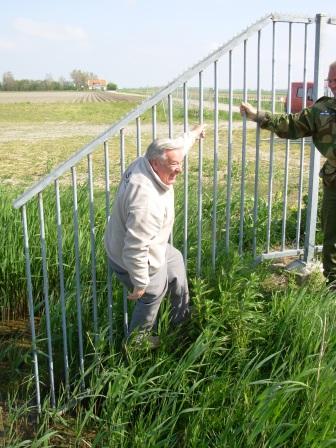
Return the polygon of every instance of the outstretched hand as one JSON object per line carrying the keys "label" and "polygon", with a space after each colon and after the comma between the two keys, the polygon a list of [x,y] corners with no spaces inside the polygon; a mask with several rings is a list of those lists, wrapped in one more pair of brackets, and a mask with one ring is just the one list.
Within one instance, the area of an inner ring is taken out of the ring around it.
{"label": "outstretched hand", "polygon": [[197,139],[205,138],[205,132],[206,124],[200,124],[195,126],[191,129],[190,134],[191,132],[193,136],[196,140]]}
{"label": "outstretched hand", "polygon": [[257,109],[254,107],[249,103],[242,102],[240,106],[240,112],[242,116],[246,115],[246,118],[249,120],[256,121],[257,119]]}

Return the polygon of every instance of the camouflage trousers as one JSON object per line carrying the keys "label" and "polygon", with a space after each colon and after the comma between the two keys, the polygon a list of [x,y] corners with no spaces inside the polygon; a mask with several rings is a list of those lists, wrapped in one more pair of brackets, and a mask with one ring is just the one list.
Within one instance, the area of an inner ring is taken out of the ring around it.
{"label": "camouflage trousers", "polygon": [[325,185],[323,187],[323,197],[321,215],[322,219],[323,241],[323,263],[324,275],[326,278],[328,283],[332,282],[336,280],[336,186],[329,187]]}

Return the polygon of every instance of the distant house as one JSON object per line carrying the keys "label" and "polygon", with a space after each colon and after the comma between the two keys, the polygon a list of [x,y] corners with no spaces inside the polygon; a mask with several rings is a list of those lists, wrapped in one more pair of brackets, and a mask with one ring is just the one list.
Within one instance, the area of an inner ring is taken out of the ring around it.
{"label": "distant house", "polygon": [[98,79],[89,79],[87,83],[88,83],[88,86],[89,90],[106,90],[107,88],[107,82],[106,80]]}

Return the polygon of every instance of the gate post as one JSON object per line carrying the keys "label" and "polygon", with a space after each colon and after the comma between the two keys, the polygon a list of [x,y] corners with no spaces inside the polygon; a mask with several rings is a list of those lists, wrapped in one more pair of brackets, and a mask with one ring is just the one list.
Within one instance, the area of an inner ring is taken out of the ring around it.
{"label": "gate post", "polygon": [[[315,253],[315,239],[318,204],[319,173],[320,167],[320,154],[312,143],[310,150],[310,163],[309,180],[308,201],[307,210],[306,229],[304,247],[304,261],[307,263],[313,260]],[[314,74],[314,90],[313,95],[315,102],[324,92],[324,68],[323,64],[324,58],[324,38],[326,23],[326,16],[323,14],[317,14],[315,20],[315,51]]]}

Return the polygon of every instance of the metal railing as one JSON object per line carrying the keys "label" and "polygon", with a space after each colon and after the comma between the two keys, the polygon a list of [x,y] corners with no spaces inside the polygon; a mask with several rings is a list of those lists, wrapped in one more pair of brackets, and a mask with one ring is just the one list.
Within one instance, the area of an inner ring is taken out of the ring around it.
{"label": "metal railing", "polygon": [[[77,152],[70,158],[33,186],[14,202],[14,207],[21,209],[23,228],[29,310],[31,329],[37,408],[41,410],[40,341],[36,334],[35,310],[36,300],[41,294],[32,270],[28,209],[36,199],[38,205],[41,254],[38,260],[41,264],[47,353],[51,405],[56,406],[57,396],[54,374],[54,340],[61,340],[65,392],[69,396],[73,381],[70,364],[77,366],[83,388],[85,388],[85,361],[87,346],[91,343],[98,350],[102,325],[100,292],[102,279],[97,280],[97,246],[102,244],[97,238],[96,228],[109,220],[111,198],[111,175],[114,185],[125,170],[127,155],[141,156],[145,142],[167,133],[171,138],[179,125],[186,132],[193,111],[198,123],[208,122],[208,140],[199,142],[198,153],[194,157],[186,155],[184,163],[182,248],[186,267],[189,256],[190,239],[189,230],[190,221],[196,214],[195,261],[195,274],[200,276],[203,268],[204,214],[205,193],[211,193],[211,231],[210,253],[206,255],[213,269],[217,267],[219,253],[228,253],[235,249],[240,255],[248,253],[260,260],[303,254],[305,262],[311,260],[317,248],[315,243],[319,157],[315,149],[311,146],[309,168],[305,155],[305,141],[301,141],[299,153],[291,151],[291,142],[285,142],[284,159],[273,134],[265,144],[259,127],[242,119],[237,126],[234,120],[234,99],[238,90],[244,101],[255,100],[258,110],[264,106],[266,85],[271,85],[267,105],[275,113],[277,96],[276,76],[282,73],[284,64],[277,68],[277,44],[286,37],[288,44],[287,71],[288,111],[291,103],[290,91],[294,67],[293,52],[298,52],[298,39],[293,40],[293,29],[303,27],[304,36],[301,46],[302,59],[294,63],[300,68],[305,93],[308,77],[314,69],[315,99],[319,96],[324,84],[321,64],[324,49],[322,39],[324,26],[335,23],[335,19],[319,15],[315,17],[303,17],[271,14],[264,17],[189,69]],[[54,243],[56,250],[59,288],[56,297],[50,297],[49,284],[48,251],[43,200],[44,194],[49,186],[54,186],[56,234]],[[75,280],[66,284],[66,272],[68,253],[64,253],[65,228],[61,220],[70,211],[62,208],[61,179],[67,187],[71,178],[73,249]],[[103,304],[105,308],[109,342],[113,343],[114,309],[112,275],[107,262]],[[80,210],[81,202],[78,198],[78,165],[87,160],[88,216],[83,219]],[[81,280],[81,243],[84,239],[89,244],[91,269],[88,294]],[[75,305],[78,357],[70,355],[69,340],[69,316],[68,303],[74,298]],[[271,233],[275,225],[274,194],[282,196],[282,213],[277,210],[276,220],[281,222],[281,246],[274,246]],[[103,186],[94,184],[94,153],[103,152]],[[91,334],[83,330],[83,300],[88,296],[92,315]],[[288,210],[293,208],[296,203],[296,229],[293,243],[288,242]],[[315,64],[308,69],[307,52],[309,41],[309,28],[313,28],[315,43]],[[105,214],[97,223],[96,191],[104,193]],[[59,328],[52,324],[50,301],[60,309]],[[151,114],[150,137],[143,130],[141,120],[148,110]],[[303,196],[305,191],[308,196],[306,231],[302,229]],[[164,102],[167,111],[164,131],[158,118],[158,108]],[[110,144],[118,136],[119,158],[113,153],[113,170],[111,166]],[[123,296],[123,324],[126,333],[128,325],[128,311],[125,290]],[[134,126],[135,148],[126,139],[126,127]],[[189,212],[191,194],[196,197],[197,211],[191,216]],[[210,82],[213,94],[211,106],[203,94]],[[182,109],[183,123],[174,123],[174,112]],[[295,188],[290,180],[291,161],[296,167]],[[81,229],[82,221],[88,222],[86,234]],[[189,102],[188,87],[193,90],[193,101]],[[262,205],[267,212],[261,220],[260,211]],[[116,159],[120,165],[120,174],[115,171]],[[205,170],[205,162],[210,163],[210,172]],[[191,182],[196,185],[195,192],[190,191]],[[282,167],[280,181],[276,170]],[[249,97],[251,83],[255,89]],[[270,34],[263,40],[263,32]],[[261,185],[261,177],[268,179]],[[129,145],[134,149],[127,153]],[[263,59],[267,53],[268,63]],[[178,98],[182,88],[182,99]]]}

